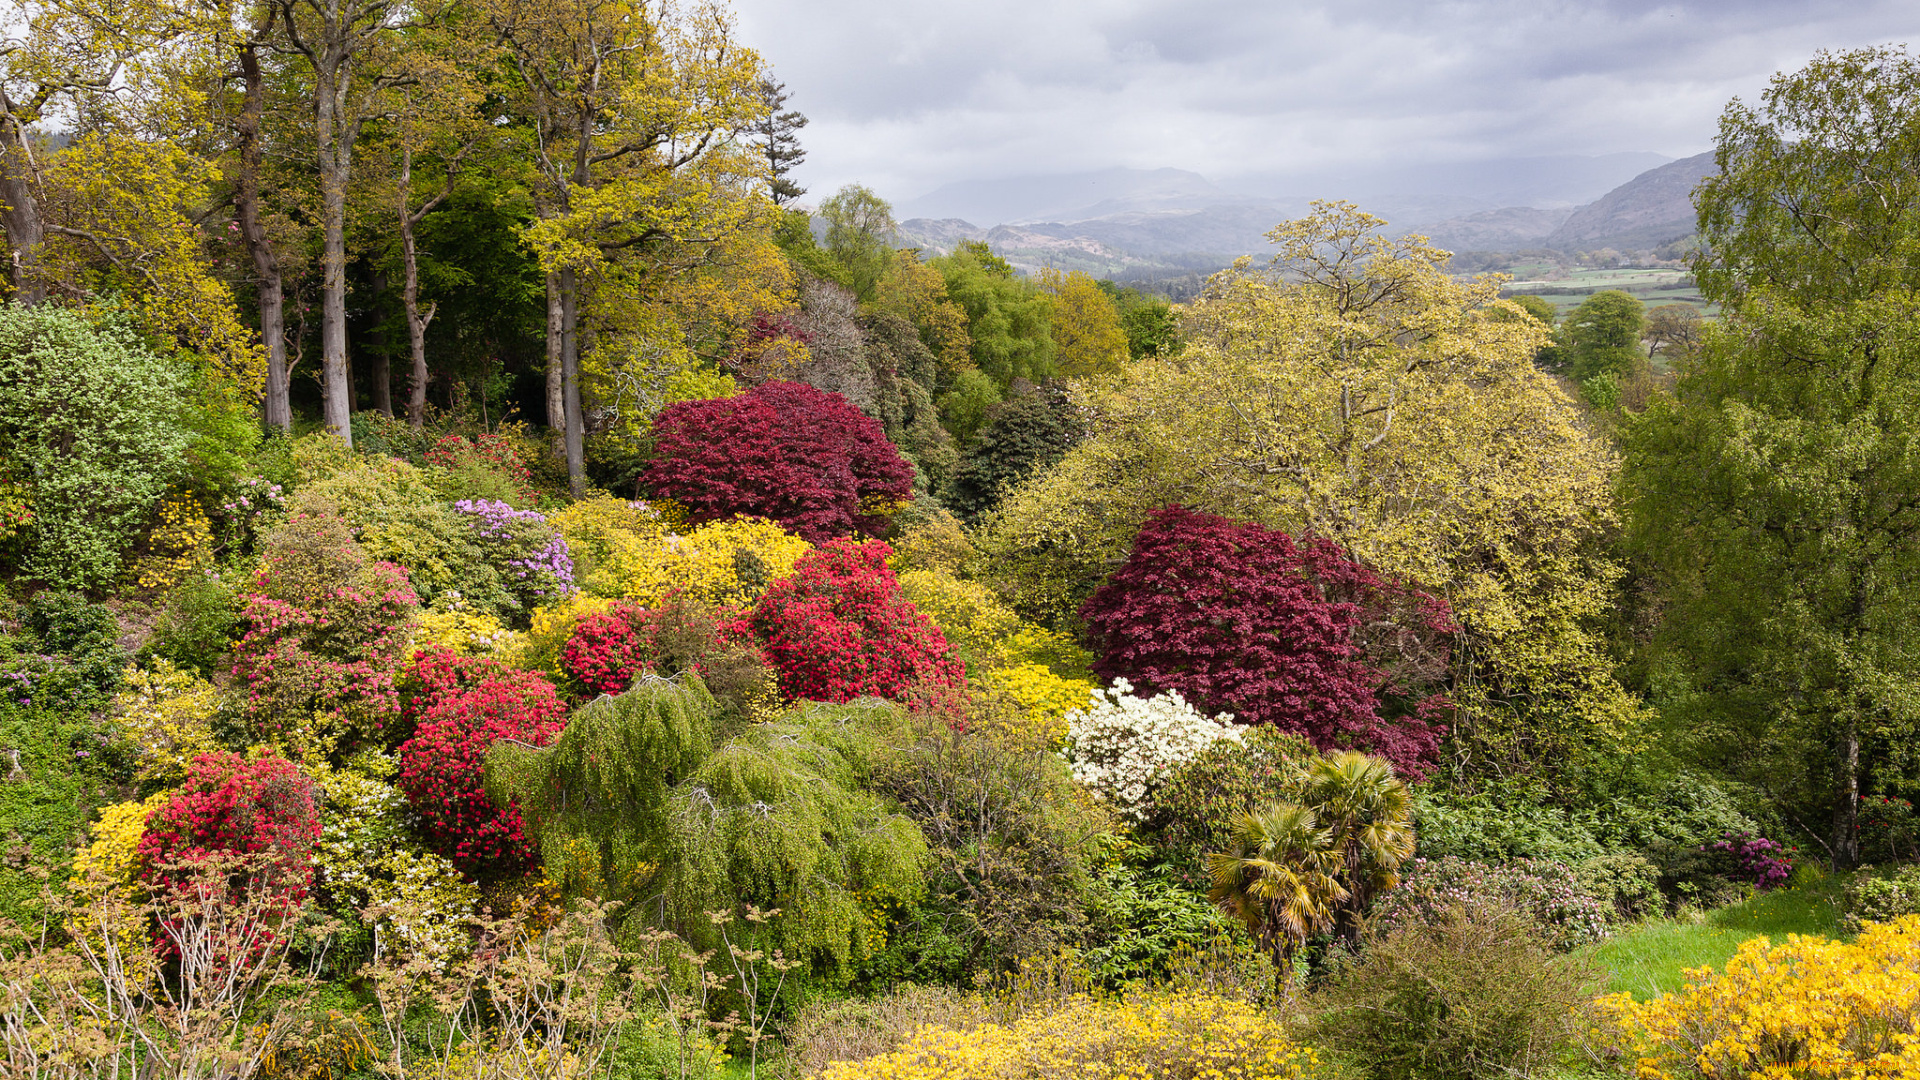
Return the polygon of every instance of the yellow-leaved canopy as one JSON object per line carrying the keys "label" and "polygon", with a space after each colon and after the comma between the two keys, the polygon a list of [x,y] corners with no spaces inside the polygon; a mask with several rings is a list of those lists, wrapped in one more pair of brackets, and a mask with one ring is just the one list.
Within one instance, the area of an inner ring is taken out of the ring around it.
{"label": "yellow-leaved canopy", "polygon": [[1592,623],[1608,610],[1619,570],[1600,542],[1614,522],[1611,486],[1618,464],[1608,445],[1586,430],[1568,397],[1530,362],[1546,331],[1498,294],[1499,277],[1456,279],[1445,272],[1448,255],[1417,236],[1387,238],[1383,222],[1348,203],[1316,203],[1311,216],[1281,225],[1268,235],[1280,250],[1268,268],[1243,258],[1182,313],[1189,348],[1175,359],[1146,359],[1076,391],[1095,431],[1056,467],[1017,488],[983,527],[982,550],[1023,614],[1047,620],[1070,618],[1098,582],[1123,562],[1148,511],[1175,503],[1337,542],[1371,567],[1447,598],[1464,629],[1455,650],[1456,737],[1468,768],[1532,768],[1622,748],[1638,726],[1639,707],[1617,683]]}

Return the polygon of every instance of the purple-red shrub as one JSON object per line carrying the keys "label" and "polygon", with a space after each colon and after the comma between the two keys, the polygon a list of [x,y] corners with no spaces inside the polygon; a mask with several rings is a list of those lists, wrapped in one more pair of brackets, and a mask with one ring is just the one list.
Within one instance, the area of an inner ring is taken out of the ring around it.
{"label": "purple-red shrub", "polygon": [[910,498],[913,470],[886,437],[880,424],[837,395],[795,382],[769,382],[734,398],[680,402],[666,407],[653,426],[656,456],[641,475],[641,483],[656,497],[682,504],[695,524],[741,515],[769,518],[814,543],[857,532],[877,537],[885,530],[889,509]]}
{"label": "purple-red shrub", "polygon": [[1792,858],[1796,851],[1769,839],[1744,832],[1726,831],[1720,840],[1704,846],[1701,850],[1723,856],[1728,865],[1730,877],[1745,884],[1751,884],[1763,891],[1783,885],[1792,875]]}
{"label": "purple-red shrub", "polygon": [[340,716],[349,730],[369,739],[384,736],[397,707],[396,678],[406,660],[411,620],[419,603],[404,570],[393,563],[371,560],[355,542],[348,525],[332,514],[296,513],[267,539],[261,566],[244,590],[232,671],[236,686],[243,691],[242,714],[252,737],[269,737],[318,712]]}
{"label": "purple-red shrub", "polygon": [[216,855],[259,857],[265,865],[251,867],[280,905],[289,911],[302,903],[312,887],[314,873],[313,854],[322,829],[315,785],[294,764],[276,755],[249,759],[229,751],[202,754],[190,764],[185,781],[172,798],[149,815],[138,849],[145,880],[154,885],[179,885],[195,866]]}
{"label": "purple-red shrub", "polygon": [[566,710],[551,684],[535,673],[516,670],[492,660],[458,657],[444,649],[422,651],[407,679],[410,694],[407,711],[415,723],[413,736],[399,747],[398,786],[418,818],[426,842],[471,877],[492,880],[515,876],[532,866],[539,855],[534,844],[525,837],[517,805],[496,806],[483,789],[486,753],[497,740],[511,739],[537,746],[547,746],[565,724]]}
{"label": "purple-red shrub", "polygon": [[856,542],[844,539],[826,543],[799,559],[791,575],[775,583],[747,617],[746,626],[776,674],[781,692],[789,698],[841,702],[868,695],[899,699],[918,686],[955,687],[965,684],[964,666],[954,658],[943,634],[903,595],[887,560],[892,548],[879,541]]}
{"label": "purple-red shrub", "polygon": [[1153,513],[1142,528],[1126,563],[1091,596],[1082,609],[1098,657],[1093,670],[1108,678],[1127,677],[1146,694],[1176,690],[1205,712],[1230,711],[1243,723],[1266,724],[1305,735],[1320,749],[1353,748],[1387,757],[1406,778],[1420,779],[1432,765],[1442,735],[1447,702],[1440,688],[1446,675],[1454,626],[1444,601],[1383,580],[1326,540],[1298,542],[1284,533],[1171,505]]}

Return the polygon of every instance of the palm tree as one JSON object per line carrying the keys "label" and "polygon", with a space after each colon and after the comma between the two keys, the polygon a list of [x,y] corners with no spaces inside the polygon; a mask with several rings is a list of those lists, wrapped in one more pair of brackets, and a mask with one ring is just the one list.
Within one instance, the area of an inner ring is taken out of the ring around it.
{"label": "palm tree", "polygon": [[1416,850],[1408,788],[1385,759],[1349,751],[1314,759],[1299,778],[1300,802],[1313,808],[1317,817],[1331,835],[1330,844],[1338,852],[1339,874],[1345,895],[1337,902],[1333,920],[1336,934],[1350,941],[1357,937],[1361,920],[1377,895],[1399,885],[1399,868]]}
{"label": "palm tree", "polygon": [[1208,898],[1244,923],[1262,947],[1270,952],[1283,981],[1292,970],[1292,955],[1308,938],[1331,927],[1337,906],[1348,893],[1335,875],[1342,863],[1330,831],[1321,826],[1312,808],[1282,801],[1237,818],[1229,851],[1207,855],[1213,883]]}

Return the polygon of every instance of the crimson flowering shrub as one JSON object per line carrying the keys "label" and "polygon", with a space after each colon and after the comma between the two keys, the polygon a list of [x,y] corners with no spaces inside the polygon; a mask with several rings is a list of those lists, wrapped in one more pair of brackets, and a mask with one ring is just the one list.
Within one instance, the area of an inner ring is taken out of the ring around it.
{"label": "crimson flowering shrub", "polygon": [[680,402],[669,406],[656,419],[653,430],[657,455],[641,474],[641,482],[656,498],[670,499],[686,508],[695,525],[737,515],[770,518],[813,543],[856,532],[879,536],[893,507],[909,499],[914,470],[887,439],[880,424],[837,395],[795,382],[769,382],[734,398]]}
{"label": "crimson flowering shrub", "polygon": [[288,912],[306,899],[314,879],[313,855],[321,833],[321,819],[314,783],[288,760],[274,755],[250,759],[231,752],[201,754],[189,766],[186,780],[169,801],[151,812],[138,848],[144,879],[154,885],[181,885],[194,866],[213,855],[260,856],[264,862],[265,887]]}
{"label": "crimson flowering shrub", "polygon": [[384,737],[398,705],[396,678],[406,660],[417,599],[405,571],[393,563],[369,559],[342,520],[331,514],[297,513],[267,538],[261,566],[244,590],[232,674],[243,694],[242,713],[252,738],[271,737],[319,712],[338,717],[349,731],[364,738]]}
{"label": "crimson flowering shrub", "polygon": [[590,692],[616,694],[626,689],[640,673],[650,667],[651,646],[625,605],[616,605],[615,609],[582,617],[562,651],[561,660],[564,670]]}
{"label": "crimson flowering shrub", "polygon": [[789,698],[841,702],[868,695],[898,699],[917,688],[964,686],[965,668],[953,655],[943,634],[903,595],[887,560],[892,548],[880,541],[856,542],[844,539],[828,542],[799,559],[791,575],[773,584],[745,621],[745,629],[761,647],[778,680],[780,691]]}
{"label": "crimson flowering shrub", "polygon": [[1175,690],[1206,712],[1230,711],[1242,723],[1267,724],[1305,735],[1320,749],[1351,748],[1386,757],[1405,778],[1423,779],[1437,754],[1447,702],[1439,687],[1449,667],[1448,639],[1455,630],[1449,610],[1439,599],[1384,581],[1327,540],[1298,542],[1282,532],[1170,505],[1153,513],[1141,529],[1128,560],[1081,608],[1098,656],[1093,670],[1109,679],[1128,678],[1148,695]]}
{"label": "crimson flowering shrub", "polygon": [[496,806],[483,788],[486,752],[499,740],[507,739],[545,747],[563,728],[567,711],[551,684],[537,674],[513,669],[490,659],[459,657],[445,649],[423,650],[406,680],[409,693],[407,712],[415,731],[400,747],[397,785],[419,819],[421,831],[429,846],[452,861],[462,872],[478,879],[495,880],[519,875],[535,863],[538,849],[525,835],[517,805]]}

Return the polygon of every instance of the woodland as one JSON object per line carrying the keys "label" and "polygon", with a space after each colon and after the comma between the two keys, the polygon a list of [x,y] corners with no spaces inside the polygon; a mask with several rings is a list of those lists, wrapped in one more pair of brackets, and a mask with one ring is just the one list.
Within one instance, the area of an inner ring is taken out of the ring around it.
{"label": "woodland", "polygon": [[1564,315],[1347,202],[1320,202],[1181,304],[1079,273],[1021,272],[979,241],[937,257],[898,244],[889,204],[857,184],[810,202],[795,180],[806,119],[721,4],[623,1],[27,0],[0,61],[0,222],[11,254],[0,331],[0,1044],[9,1075],[66,1078],[905,1078],[1896,1077],[1920,1072],[1920,353],[1920,63],[1899,46],[1826,53],[1721,114],[1716,173],[1697,187],[1693,277],[1716,314],[1600,291]]}

